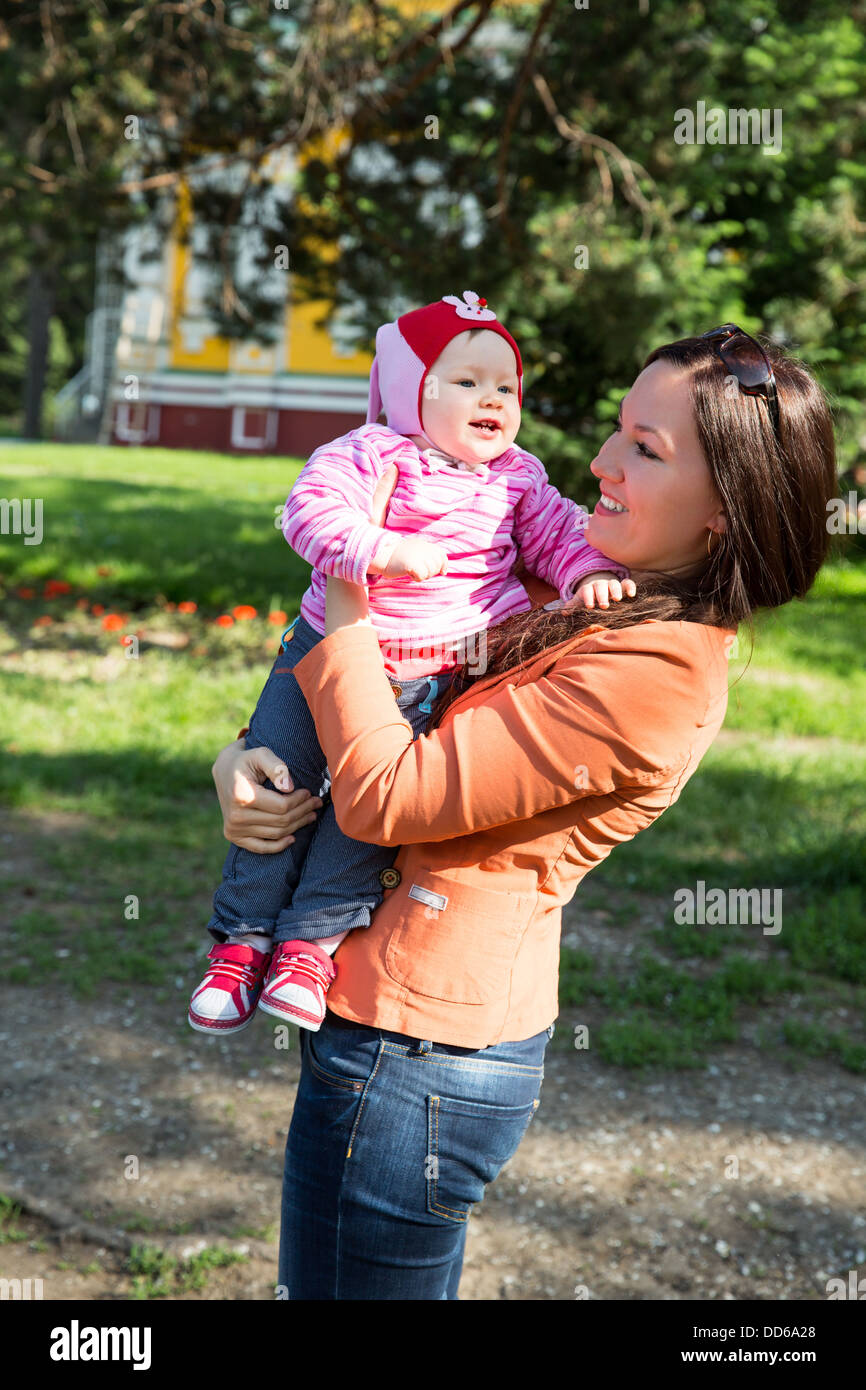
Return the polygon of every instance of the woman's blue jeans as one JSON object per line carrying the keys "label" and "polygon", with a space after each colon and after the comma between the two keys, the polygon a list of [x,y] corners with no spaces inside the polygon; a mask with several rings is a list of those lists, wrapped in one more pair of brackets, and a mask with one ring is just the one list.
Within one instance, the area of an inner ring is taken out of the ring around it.
{"label": "woman's blue jeans", "polygon": [[295,1300],[456,1300],[470,1210],[519,1145],[539,1103],[545,1049],[554,1025],[525,1041],[499,1043],[480,1050],[440,1044],[350,1022],[329,1011],[319,1032],[300,1029],[301,1076],[286,1147],[281,1218],[278,1296]]}

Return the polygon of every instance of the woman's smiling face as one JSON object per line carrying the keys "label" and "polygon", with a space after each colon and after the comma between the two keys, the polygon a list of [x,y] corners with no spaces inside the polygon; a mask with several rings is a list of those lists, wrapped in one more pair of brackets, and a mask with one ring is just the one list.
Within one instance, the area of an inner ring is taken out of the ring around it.
{"label": "woman's smiling face", "polygon": [[707,558],[708,527],[720,532],[726,528],[724,514],[701,447],[689,394],[689,373],[660,360],[643,370],[621,404],[620,423],[591,464],[591,470],[600,481],[601,494],[624,509],[610,510],[601,498],[589,517],[585,531],[586,541],[633,571],[654,570],[671,573],[689,569]]}

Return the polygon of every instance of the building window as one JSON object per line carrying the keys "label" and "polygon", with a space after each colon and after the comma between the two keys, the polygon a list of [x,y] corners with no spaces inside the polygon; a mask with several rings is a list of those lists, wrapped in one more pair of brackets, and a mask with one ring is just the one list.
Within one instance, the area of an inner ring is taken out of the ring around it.
{"label": "building window", "polygon": [[235,406],[232,412],[231,439],[233,448],[264,449],[274,447],[277,435],[278,412],[274,410]]}
{"label": "building window", "polygon": [[159,437],[159,406],[142,402],[118,402],[115,424],[115,436],[120,441],[131,443],[146,443]]}

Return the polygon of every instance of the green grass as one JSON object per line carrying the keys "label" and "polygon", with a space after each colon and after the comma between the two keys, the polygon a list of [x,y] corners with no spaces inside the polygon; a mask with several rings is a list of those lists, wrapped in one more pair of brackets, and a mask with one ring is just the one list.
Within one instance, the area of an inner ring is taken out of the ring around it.
{"label": "green grass", "polygon": [[[310,568],[291,551],[274,525],[275,512],[282,507],[304,460],[287,458],[240,458],[204,452],[69,445],[0,445],[0,496],[43,499],[43,543],[25,546],[21,537],[0,536],[0,570],[23,586],[52,577],[67,579],[96,602],[112,601],[116,606],[148,607],[159,593],[172,602],[191,599],[217,612],[229,605],[248,603],[260,608],[275,591],[287,602],[301,598]],[[98,574],[106,566],[112,570],[110,577]]]}
{"label": "green grass", "polygon": [[0,1194],[0,1244],[11,1243],[17,1243],[27,1240],[27,1233],[15,1224],[16,1220],[22,1215],[20,1205],[6,1194]]}
{"label": "green grass", "polygon": [[[102,985],[146,982],[160,992],[188,987],[208,942],[203,931],[226,849],[209,769],[216,753],[248,719],[278,646],[279,630],[265,620],[274,607],[295,615],[310,569],[290,551],[273,523],[303,460],[250,459],[168,450],[0,445],[0,496],[43,498],[44,542],[26,547],[20,537],[0,535],[0,802],[19,841],[9,857],[0,839],[0,890],[13,905],[0,959],[11,980],[95,995]],[[605,909],[611,934],[641,922],[638,953],[612,972],[585,953],[563,950],[560,998],[563,1009],[592,1006],[600,1018],[591,1044],[619,1066],[699,1066],[768,1008],[784,1009],[795,994],[810,1012],[808,1022],[768,1028],[766,1043],[795,1058],[821,1055],[850,1070],[863,1071],[863,1003],[866,998],[866,785],[864,614],[866,562],[854,548],[828,564],[807,599],[758,618],[754,651],[741,633],[724,729],[673,808],[593,872],[574,898],[576,911]],[[711,887],[779,889],[784,921],[778,936],[764,936],[758,926],[682,925],[674,920],[674,894],[702,880]],[[221,629],[213,620],[239,603],[257,608],[257,619]],[[93,604],[122,615],[121,632],[105,632]],[[127,659],[120,634],[140,633],[139,659]],[[71,593],[44,598],[49,579],[69,582]],[[198,605],[190,615],[172,608],[183,600]],[[848,1007],[848,1025],[839,1029],[836,1011]]]}
{"label": "green grass", "polygon": [[[284,502],[303,460],[248,460],[182,452],[46,446],[4,446],[0,452],[0,496],[43,497],[44,543],[26,547],[20,537],[0,536],[0,594],[4,601],[0,634],[1,804],[16,811],[31,834],[35,860],[10,881],[23,896],[1,957],[11,979],[24,984],[36,972],[92,997],[102,982],[165,984],[177,970],[177,942],[182,932],[196,957],[205,949],[203,928],[228,845],[222,838],[209,767],[220,747],[247,721],[278,647],[280,629],[264,620],[273,607],[295,614],[310,573],[272,524],[275,507]],[[127,616],[121,632],[174,633],[189,640],[186,647],[168,648],[141,642],[139,659],[127,659],[116,632],[103,632],[100,618],[75,608],[78,599]],[[262,616],[224,631],[212,620],[239,604],[251,604]],[[48,579],[68,581],[73,593],[45,600],[41,595]],[[166,606],[188,599],[197,604],[197,613],[181,616]],[[48,628],[31,625],[41,614],[54,618]],[[18,597],[19,588],[36,590],[35,599]]]}
{"label": "green grass", "polygon": [[861,1073],[866,1072],[866,1042],[853,1040],[845,1030],[834,1031],[825,1027],[789,1020],[783,1026],[786,1041],[793,1047],[813,1057],[836,1057],[849,1070]]}
{"label": "green grass", "polygon": [[209,1247],[185,1260],[176,1258],[156,1247],[143,1244],[134,1246],[127,1261],[127,1270],[133,1277],[130,1300],[144,1300],[161,1297],[176,1297],[180,1294],[205,1287],[209,1275],[212,1270],[245,1261],[248,1257],[239,1253],[222,1250],[216,1247]]}

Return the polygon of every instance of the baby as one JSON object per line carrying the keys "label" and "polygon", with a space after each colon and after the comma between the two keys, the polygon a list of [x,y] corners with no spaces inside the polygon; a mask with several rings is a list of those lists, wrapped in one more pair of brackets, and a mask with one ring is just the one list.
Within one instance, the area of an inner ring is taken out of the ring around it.
{"label": "baby", "polygon": [[[228,1034],[247,1026],[257,1008],[316,1032],[325,1016],[327,990],[336,973],[332,954],[348,931],[368,925],[384,891],[399,883],[395,850],[352,840],[339,830],[329,796],[330,777],[310,713],[291,669],[324,635],[326,575],[369,585],[369,607],[398,709],[418,737],[459,664],[476,658],[466,643],[479,643],[482,662],[486,628],[532,606],[513,570],[518,556],[565,599],[606,599],[609,581],[628,574],[584,541],[585,511],[551,487],[539,459],[515,446],[522,401],[522,362],[517,344],[482,298],[468,291],[416,309],[378,328],[366,424],[317,449],[298,476],[283,513],[283,534],[293,549],[313,566],[313,575],[259,701],[245,739],[247,748],[268,746],[285,762],[295,784],[324,799],[315,824],[302,827],[286,850],[264,855],[235,847],[229,851],[207,929],[217,943],[207,954],[212,964],[191,997],[188,1022],[199,1031]],[[370,520],[376,484],[393,465],[399,472],[383,526]],[[388,425],[375,423],[384,404]]]}

